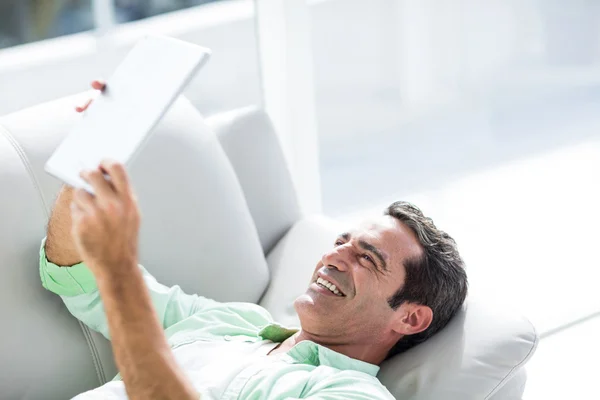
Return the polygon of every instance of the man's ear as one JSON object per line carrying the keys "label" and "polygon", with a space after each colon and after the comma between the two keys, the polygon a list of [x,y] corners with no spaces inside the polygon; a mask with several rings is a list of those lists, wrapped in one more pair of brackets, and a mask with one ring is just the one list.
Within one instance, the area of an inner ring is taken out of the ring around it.
{"label": "man's ear", "polygon": [[411,335],[419,333],[427,329],[431,324],[433,317],[433,313],[430,307],[418,304],[410,303],[405,303],[396,310],[397,316],[392,328],[395,332],[404,335]]}

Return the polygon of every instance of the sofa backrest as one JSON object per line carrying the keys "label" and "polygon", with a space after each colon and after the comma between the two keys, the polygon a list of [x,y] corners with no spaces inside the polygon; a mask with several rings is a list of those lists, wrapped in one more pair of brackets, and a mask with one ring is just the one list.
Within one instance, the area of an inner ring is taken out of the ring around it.
{"label": "sofa backrest", "polygon": [[[242,115],[254,127],[239,141],[227,132],[232,126],[225,118],[215,121],[223,146],[194,107],[184,98],[180,98],[159,124],[143,149],[128,167],[139,201],[143,217],[140,238],[140,261],[161,282],[168,285],[178,284],[185,290],[223,301],[258,302],[268,284],[269,273],[263,250],[272,246],[293,222],[299,213],[292,186],[281,157],[277,159],[276,137],[260,112],[247,109]],[[116,372],[109,343],[70,316],[59,298],[44,290],[40,284],[38,269],[38,251],[60,182],[43,171],[43,164],[79,117],[72,108],[88,95],[84,93],[37,106],[0,118],[0,250],[2,279],[0,283],[0,311],[7,326],[0,334],[0,392],[3,398],[64,399],[112,379]],[[264,173],[263,189],[250,187],[246,170],[251,168]],[[267,194],[280,188],[288,194],[272,201]],[[269,158],[269,162],[253,159],[253,151],[260,148],[257,157]],[[233,166],[228,156],[240,156]],[[260,228],[258,232],[252,212],[256,214]],[[242,178],[243,186],[238,179],[236,169]]]}
{"label": "sofa backrest", "polygon": [[270,119],[264,111],[254,106],[250,106],[209,117],[206,121],[210,128],[216,134],[236,173],[258,232],[264,253],[268,254],[275,245],[301,216],[300,206],[290,172],[278,137]]}
{"label": "sofa backrest", "polygon": [[[141,261],[158,280],[168,285],[178,284],[186,290],[224,301],[232,300],[258,302],[267,308],[280,323],[298,324],[292,304],[295,297],[304,291],[311,271],[322,252],[329,248],[338,231],[328,222],[302,219],[294,188],[276,135],[265,113],[252,107],[205,119],[182,97],[166,115],[147,144],[129,168],[142,210]],[[53,203],[61,183],[43,172],[43,164],[78,117],[71,109],[89,94],[61,99],[0,118],[0,281],[0,311],[6,324],[0,335],[0,397],[10,399],[63,399],[110,381],[116,372],[109,343],[100,335],[90,330],[71,317],[59,298],[41,288],[38,271],[38,250]],[[534,352],[538,337],[530,323],[517,313],[495,308],[480,299],[469,299],[467,305],[449,326],[426,343],[385,363],[378,376],[396,397],[407,400],[466,399],[520,399],[525,381],[523,366]]]}

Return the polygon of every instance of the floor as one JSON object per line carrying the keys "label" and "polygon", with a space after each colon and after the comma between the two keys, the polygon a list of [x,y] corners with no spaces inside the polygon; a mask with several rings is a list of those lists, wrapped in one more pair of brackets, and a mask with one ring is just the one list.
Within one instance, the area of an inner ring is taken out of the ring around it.
{"label": "floor", "polygon": [[412,122],[383,134],[345,138],[343,150],[334,142],[321,141],[321,151],[325,213],[350,221],[361,219],[369,213],[380,213],[387,204],[396,199],[409,200],[418,205],[457,240],[467,264],[472,293],[483,293],[501,304],[518,309],[532,321],[542,336],[538,351],[528,366],[529,379],[524,399],[600,399],[600,386],[595,381],[600,360],[600,298],[598,294],[600,233],[600,153],[600,91],[592,91],[571,97],[569,102],[551,101],[506,111],[493,106],[479,109],[457,109],[426,118],[426,122]]}

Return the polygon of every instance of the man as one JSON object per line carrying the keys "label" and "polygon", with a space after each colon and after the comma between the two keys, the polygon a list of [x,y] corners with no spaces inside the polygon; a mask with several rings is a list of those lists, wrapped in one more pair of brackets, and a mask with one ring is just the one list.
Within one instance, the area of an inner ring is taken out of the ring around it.
{"label": "man", "polygon": [[[275,324],[268,312],[257,305],[242,303],[221,303],[198,296],[185,294],[177,286],[168,288],[156,282],[138,263],[139,210],[124,167],[107,159],[95,170],[83,171],[82,176],[94,189],[95,195],[65,187],[59,194],[40,253],[40,273],[44,287],[60,295],[71,313],[83,322],[111,339],[120,378],[76,398],[147,399],[394,399],[376,378],[378,365],[386,359],[424,341],[444,327],[459,309],[467,294],[467,280],[462,261],[452,238],[440,230],[414,206],[401,202],[392,204],[384,215],[338,237],[331,250],[318,261],[306,292],[294,301],[301,327],[295,331]],[[93,88],[104,88],[101,82],[93,82]]]}

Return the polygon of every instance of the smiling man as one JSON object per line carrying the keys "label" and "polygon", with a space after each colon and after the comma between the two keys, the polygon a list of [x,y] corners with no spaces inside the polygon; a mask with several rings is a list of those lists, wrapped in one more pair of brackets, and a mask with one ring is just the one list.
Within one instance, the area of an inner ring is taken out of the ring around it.
{"label": "smiling man", "polygon": [[85,171],[81,176],[94,188],[95,196],[66,186],[59,195],[40,252],[40,271],[43,287],[61,296],[69,311],[82,322],[111,340],[120,375],[101,387],[79,395],[78,399],[305,399],[321,400],[394,399],[376,377],[381,362],[424,341],[443,328],[461,307],[467,292],[467,280],[462,260],[451,237],[439,229],[414,206],[400,201],[390,205],[383,215],[339,236],[330,250],[318,260],[306,292],[297,298],[294,305],[300,321],[300,330],[279,326],[266,311],[257,305],[244,303],[221,303],[196,295],[183,293],[179,287],[166,287],[158,283],[138,262],[139,209],[126,172],[121,164],[107,160],[97,170]]}

